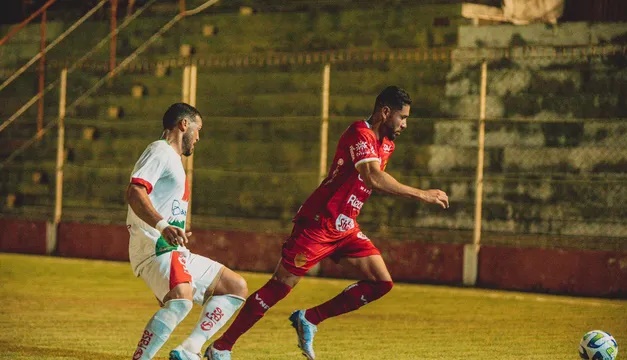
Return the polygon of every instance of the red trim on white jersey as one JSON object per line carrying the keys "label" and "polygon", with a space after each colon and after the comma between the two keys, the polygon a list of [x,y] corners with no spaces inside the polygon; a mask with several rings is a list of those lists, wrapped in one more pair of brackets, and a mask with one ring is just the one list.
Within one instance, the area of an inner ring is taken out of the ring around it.
{"label": "red trim on white jersey", "polygon": [[141,185],[145,187],[147,191],[148,195],[149,194],[152,192],[153,188],[152,184],[149,182],[143,179],[139,178],[132,178],[131,181],[132,184]]}

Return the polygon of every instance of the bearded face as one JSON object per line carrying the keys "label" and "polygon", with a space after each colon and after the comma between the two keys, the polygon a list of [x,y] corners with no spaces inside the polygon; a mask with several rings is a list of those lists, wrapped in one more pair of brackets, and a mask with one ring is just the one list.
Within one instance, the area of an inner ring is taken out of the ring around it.
{"label": "bearded face", "polygon": [[182,143],[182,151],[183,155],[188,156],[189,156],[193,153],[195,141],[194,138],[194,133],[195,132],[191,131],[191,125],[190,128],[183,134]]}
{"label": "bearded face", "polygon": [[404,131],[407,126],[407,119],[409,115],[410,106],[405,104],[401,110],[393,110],[389,108],[388,109],[384,123],[384,136],[391,140],[395,140],[396,137],[400,135],[402,131]]}
{"label": "bearded face", "polygon": [[188,126],[183,134],[182,139],[182,154],[185,156],[190,156],[193,152],[196,143],[199,139],[199,133],[202,127],[202,119],[199,117],[197,117],[194,122],[190,122]]}

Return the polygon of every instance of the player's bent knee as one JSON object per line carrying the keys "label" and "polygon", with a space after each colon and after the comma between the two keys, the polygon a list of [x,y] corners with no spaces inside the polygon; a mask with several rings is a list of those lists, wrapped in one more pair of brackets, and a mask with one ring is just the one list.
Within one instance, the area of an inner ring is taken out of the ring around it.
{"label": "player's bent knee", "polygon": [[239,275],[237,275],[233,280],[231,283],[229,294],[235,295],[240,297],[245,299],[248,295],[248,290],[247,283],[245,279]]}
{"label": "player's bent knee", "polygon": [[194,293],[192,285],[188,283],[182,283],[177,285],[173,288],[170,291],[165,297],[163,301],[165,303],[170,300],[179,299],[193,300],[193,293]]}

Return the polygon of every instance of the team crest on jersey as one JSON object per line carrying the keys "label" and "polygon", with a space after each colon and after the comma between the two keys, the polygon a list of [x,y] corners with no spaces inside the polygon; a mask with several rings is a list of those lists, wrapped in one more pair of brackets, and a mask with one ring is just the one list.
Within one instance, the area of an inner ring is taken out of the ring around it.
{"label": "team crest on jersey", "polygon": [[355,223],[353,219],[343,214],[340,214],[336,219],[335,225],[336,229],[337,230],[343,232],[353,229],[355,227]]}
{"label": "team crest on jersey", "polygon": [[304,266],[307,262],[307,258],[305,254],[303,253],[299,253],[295,256],[294,260],[294,264],[296,267],[300,267]]}

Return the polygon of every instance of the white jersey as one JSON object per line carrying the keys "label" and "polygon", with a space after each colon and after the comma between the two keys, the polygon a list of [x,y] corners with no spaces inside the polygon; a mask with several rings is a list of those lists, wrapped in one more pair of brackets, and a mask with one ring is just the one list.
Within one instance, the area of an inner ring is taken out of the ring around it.
{"label": "white jersey", "polygon": [[[131,175],[131,183],[143,185],[146,189],[152,204],[161,216],[171,225],[184,229],[187,214],[189,197],[189,189],[181,158],[166,140],[159,140],[149,144],[135,165]],[[129,206],[126,223],[130,234],[129,249],[129,258],[134,272],[137,277],[141,269],[148,261],[159,255],[170,252],[179,248],[168,243],[157,230],[138,217]]]}

